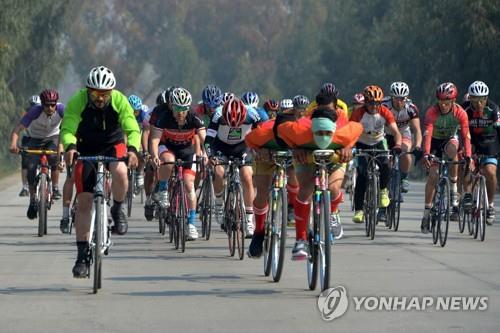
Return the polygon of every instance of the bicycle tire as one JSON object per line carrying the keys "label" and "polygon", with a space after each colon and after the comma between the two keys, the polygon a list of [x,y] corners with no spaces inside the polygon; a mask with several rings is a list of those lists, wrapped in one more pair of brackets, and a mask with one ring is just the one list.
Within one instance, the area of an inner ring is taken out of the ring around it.
{"label": "bicycle tire", "polygon": [[279,282],[281,278],[284,264],[286,241],[286,234],[287,220],[288,206],[287,193],[286,188],[282,187],[277,194],[278,196],[276,204],[276,212],[280,213],[274,216],[275,218],[272,224],[273,225],[272,242],[273,246],[272,267],[272,276],[274,282]]}
{"label": "bicycle tire", "polygon": [[313,194],[313,203],[312,207],[313,211],[311,217],[313,221],[312,229],[309,230],[308,235],[309,250],[310,252],[307,262],[306,261],[307,268],[308,286],[310,290],[315,290],[317,285],[319,265],[319,254],[318,256],[319,249],[317,241],[319,238],[319,234],[320,214],[318,214],[319,208],[317,208],[318,202]]}
{"label": "bicycle tire", "polygon": [[181,253],[185,253],[187,235],[186,234],[187,219],[186,206],[186,198],[184,190],[184,184],[180,182],[177,182],[178,190],[174,193],[177,193],[177,198],[176,200],[178,209],[177,220],[179,232]]}
{"label": "bicycle tire", "polygon": [[263,247],[264,267],[264,276],[269,276],[271,273],[273,253],[272,234],[273,227],[272,226],[272,220],[275,213],[274,204],[273,199],[274,201],[273,195],[274,189],[271,189],[268,202],[269,210],[267,214],[265,223]]}
{"label": "bicycle tire", "polygon": [[372,204],[373,202],[372,209],[373,209],[371,214],[370,215],[371,219],[370,220],[370,239],[373,240],[375,236],[375,231],[377,222],[378,214],[378,208],[379,204],[378,195],[378,185],[379,187],[378,179],[378,175],[377,177],[376,173],[372,179]]}
{"label": "bicycle tire", "polygon": [[233,188],[228,188],[227,191],[226,198],[224,206],[225,207],[222,219],[228,241],[229,254],[232,258],[235,254],[236,248],[236,244],[233,232],[235,221],[235,217],[233,217],[234,211],[235,198],[233,198]]}
{"label": "bicycle tire", "polygon": [[438,215],[440,214],[439,210],[440,204],[439,198],[440,194],[440,189],[439,182],[435,185],[435,189],[432,202],[433,202],[433,205],[431,211],[431,224],[432,238],[433,244],[437,244],[439,238],[438,231],[439,227],[438,223],[439,223]]}
{"label": "bicycle tire", "polygon": [[364,209],[365,233],[366,237],[369,237],[371,228],[370,227],[370,219],[371,221],[370,215],[372,212],[371,206],[373,205],[373,198],[371,197],[372,193],[370,186],[371,182],[371,180],[369,176],[368,179],[368,185],[365,191],[364,200],[364,206],[363,204]]}
{"label": "bicycle tire", "polygon": [[321,291],[328,289],[330,284],[331,268],[331,241],[332,237],[330,227],[330,195],[328,190],[323,190],[321,198],[321,210],[320,239],[320,246],[319,250],[320,254],[320,261],[319,265],[320,271],[320,283]]}
{"label": "bicycle tire", "polygon": [[44,237],[42,236],[47,233],[45,232],[47,220],[47,190],[48,183],[46,174],[42,173],[39,180],[39,190],[38,213],[38,237]]}
{"label": "bicycle tire", "polygon": [[96,294],[103,283],[100,281],[102,277],[100,272],[102,267],[101,268],[102,252],[102,237],[103,229],[102,212],[103,208],[102,197],[97,196],[95,203],[94,231],[93,240],[94,238],[93,255],[93,264],[94,268],[93,277],[93,293]]}
{"label": "bicycle tire", "polygon": [[135,177],[135,171],[129,169],[128,184],[128,188],[126,196],[127,204],[127,216],[129,217],[131,216],[132,208],[132,204],[134,191]]}
{"label": "bicycle tire", "polygon": [[202,220],[201,218],[202,226],[202,235],[206,240],[210,240],[212,219],[215,196],[213,187],[213,183],[211,179],[211,175],[207,174],[206,178],[203,182],[202,187],[202,198],[201,196],[202,203],[201,208],[202,206]]}
{"label": "bicycle tire", "polygon": [[465,210],[463,200],[460,200],[459,204],[458,223],[458,228],[460,233],[463,233],[465,229],[465,227],[467,216],[468,215]]}
{"label": "bicycle tire", "polygon": [[399,226],[401,209],[401,200],[400,202],[401,194],[401,186],[398,186],[397,189],[396,193],[396,197],[394,211],[393,224],[392,226],[394,231],[396,232],[399,230]]}
{"label": "bicycle tire", "polygon": [[449,228],[450,216],[452,207],[451,206],[451,199],[450,184],[448,179],[444,179],[443,184],[441,200],[440,212],[442,207],[443,209],[444,215],[440,213],[439,215],[439,220],[438,224],[439,228],[439,237],[440,247],[444,247],[446,244]]}
{"label": "bicycle tire", "polygon": [[235,214],[236,220],[235,218],[236,224],[234,230],[233,229],[234,234],[234,238],[236,242],[236,246],[238,250],[238,256],[240,260],[244,260],[245,229],[246,215],[243,192],[241,185],[240,183],[236,192]]}
{"label": "bicycle tire", "polygon": [[479,183],[480,190],[479,203],[478,221],[476,229],[476,234],[478,234],[480,241],[484,241],[485,237],[486,219],[488,206],[486,202],[487,202],[487,198],[486,181],[484,176],[480,176]]}

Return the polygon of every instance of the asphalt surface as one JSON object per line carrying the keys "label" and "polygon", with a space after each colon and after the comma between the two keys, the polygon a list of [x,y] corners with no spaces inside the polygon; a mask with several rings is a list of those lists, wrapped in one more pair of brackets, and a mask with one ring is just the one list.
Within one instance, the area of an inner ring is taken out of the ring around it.
{"label": "asphalt surface", "polygon": [[[103,263],[103,289],[96,295],[91,293],[92,279],[73,279],[71,271],[76,255],[75,236],[60,234],[61,203],[57,202],[49,213],[48,236],[37,238],[36,222],[26,219],[27,199],[18,197],[20,186],[17,176],[0,180],[0,332],[156,332],[160,331],[179,332],[416,332],[498,332],[500,325],[500,225],[487,226],[485,243],[458,232],[457,223],[452,223],[446,248],[432,245],[431,236],[421,234],[419,226],[423,207],[423,184],[413,183],[404,203],[400,231],[394,232],[379,225],[373,242],[364,236],[364,226],[352,224],[347,201],[343,206],[342,219],[346,236],[333,247],[333,285],[346,287],[350,305],[343,316],[332,321],[323,321],[317,305],[319,290],[308,291],[305,262],[292,262],[289,258],[295,235],[293,228],[288,229],[287,256],[282,279],[278,284],[263,276],[263,260],[244,259],[240,261],[228,256],[227,240],[216,224],[211,241],[200,240],[189,242],[185,253],[180,253],[158,233],[157,223],[145,221],[140,202],[136,198],[127,236],[113,236],[114,245]],[[430,307],[424,311],[370,311],[365,307],[358,311],[352,299],[354,297],[391,296],[405,297],[472,296],[487,297],[487,311],[445,311]]]}

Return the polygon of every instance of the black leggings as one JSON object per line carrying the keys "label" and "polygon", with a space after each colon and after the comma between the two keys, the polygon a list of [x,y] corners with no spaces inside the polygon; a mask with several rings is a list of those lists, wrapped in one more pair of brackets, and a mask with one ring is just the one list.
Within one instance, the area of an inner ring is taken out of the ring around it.
{"label": "black leggings", "polygon": [[[354,201],[355,211],[361,210],[363,209],[364,197],[367,185],[367,177],[368,161],[366,157],[357,157],[357,175]],[[380,178],[380,189],[384,189],[388,186],[390,174],[390,169],[389,160],[387,156],[376,157],[376,162],[379,166]],[[371,146],[360,143],[356,143],[356,148],[361,149],[386,149],[383,141],[378,144]]]}

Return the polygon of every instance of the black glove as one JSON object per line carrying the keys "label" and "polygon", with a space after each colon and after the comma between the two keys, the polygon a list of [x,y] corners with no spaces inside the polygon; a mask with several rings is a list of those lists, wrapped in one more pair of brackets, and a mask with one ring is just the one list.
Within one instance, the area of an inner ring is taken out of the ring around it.
{"label": "black glove", "polygon": [[396,155],[399,156],[401,154],[402,150],[400,145],[395,145],[392,149],[392,154],[396,156]]}
{"label": "black glove", "polygon": [[423,153],[420,147],[415,147],[413,151],[413,155],[415,156],[415,164],[422,158],[423,154]]}

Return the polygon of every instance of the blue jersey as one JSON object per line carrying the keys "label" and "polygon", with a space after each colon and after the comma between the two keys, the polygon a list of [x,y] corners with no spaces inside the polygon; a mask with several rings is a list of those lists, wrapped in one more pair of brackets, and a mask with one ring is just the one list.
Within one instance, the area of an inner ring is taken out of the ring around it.
{"label": "blue jersey", "polygon": [[269,120],[269,118],[267,112],[265,111],[266,110],[260,107],[257,107],[256,110],[259,115],[261,119],[261,121],[265,121]]}

